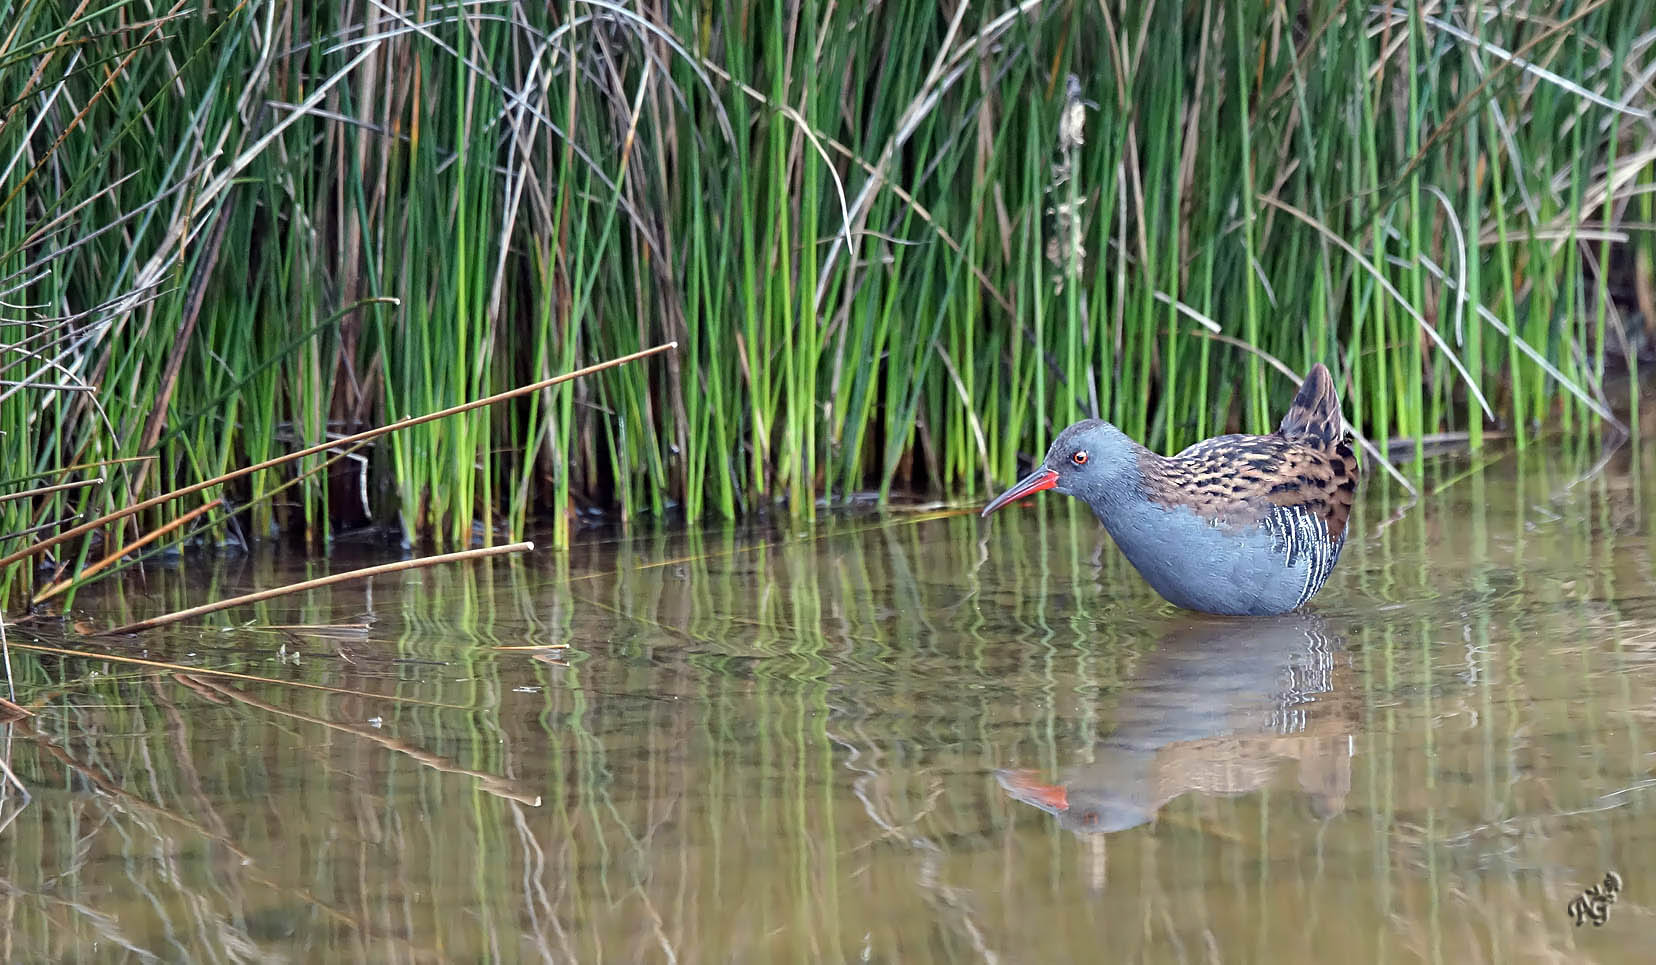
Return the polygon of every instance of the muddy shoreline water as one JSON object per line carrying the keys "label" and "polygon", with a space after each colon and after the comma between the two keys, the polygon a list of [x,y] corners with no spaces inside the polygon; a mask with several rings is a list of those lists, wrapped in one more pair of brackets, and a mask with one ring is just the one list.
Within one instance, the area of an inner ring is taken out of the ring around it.
{"label": "muddy shoreline water", "polygon": [[[1080,509],[1055,500],[984,522],[971,513],[832,514],[807,527],[634,531],[517,559],[428,570],[266,603],[99,646],[150,665],[13,650],[20,697],[36,715],[6,733],[5,757],[34,797],[0,799],[6,960],[303,960],[818,961],[1078,960],[1112,948],[1120,960],[1435,961],[1642,961],[1656,932],[1656,711],[1656,450],[1579,448],[1429,460],[1418,504],[1379,484],[1360,494],[1354,542],[1311,612],[1268,622],[1193,617],[1156,600]],[[70,620],[102,626],[395,555],[345,542],[330,559],[304,560],[266,551],[147,568],[80,595]],[[1568,906],[1612,871],[1624,882],[1602,925],[1572,923]],[[47,637],[21,625],[13,642]]]}

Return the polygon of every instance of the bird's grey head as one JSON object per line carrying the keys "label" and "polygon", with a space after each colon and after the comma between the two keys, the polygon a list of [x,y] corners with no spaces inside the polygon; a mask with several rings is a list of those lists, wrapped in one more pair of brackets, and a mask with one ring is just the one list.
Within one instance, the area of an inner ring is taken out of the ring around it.
{"label": "bird's grey head", "polygon": [[1076,833],[1110,833],[1137,827],[1150,821],[1155,815],[1155,808],[1134,796],[1135,791],[1142,792],[1146,786],[1129,781],[1125,792],[1103,787],[1090,787],[1083,783],[1046,784],[1040,781],[1031,770],[1002,769],[995,772],[997,781],[1013,799],[1034,806],[1055,816],[1061,827]]}
{"label": "bird's grey head", "polygon": [[1127,492],[1126,488],[1137,481],[1139,447],[1115,426],[1102,420],[1083,420],[1068,427],[1054,440],[1041,464],[1032,472],[992,501],[983,511],[983,517],[1011,503],[1037,492],[1050,489],[1059,493],[1080,497],[1096,508]]}

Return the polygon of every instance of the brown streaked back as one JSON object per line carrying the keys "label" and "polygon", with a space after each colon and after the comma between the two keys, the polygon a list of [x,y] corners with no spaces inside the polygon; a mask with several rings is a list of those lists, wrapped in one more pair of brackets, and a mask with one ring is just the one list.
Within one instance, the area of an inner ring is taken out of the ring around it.
{"label": "brown streaked back", "polygon": [[1279,432],[1264,436],[1226,435],[1196,443],[1174,457],[1162,457],[1146,451],[1139,460],[1144,490],[1150,501],[1169,507],[1185,506],[1204,518],[1231,524],[1257,523],[1274,509],[1299,509],[1324,521],[1330,541],[1342,541],[1355,494],[1359,470],[1353,450],[1342,438],[1326,443],[1314,436],[1287,437]]}

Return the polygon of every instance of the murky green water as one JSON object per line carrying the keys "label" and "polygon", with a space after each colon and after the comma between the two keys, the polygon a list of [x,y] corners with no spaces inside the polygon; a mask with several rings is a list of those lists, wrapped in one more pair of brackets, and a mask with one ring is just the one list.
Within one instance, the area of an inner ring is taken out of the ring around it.
{"label": "murky green water", "polygon": [[[34,799],[0,799],[0,957],[7,961],[124,961],[1035,962],[1650,962],[1656,934],[1656,450],[1621,449],[1594,475],[1598,450],[1509,454],[1482,468],[1461,458],[1432,462],[1423,500],[1407,512],[1386,483],[1367,487],[1347,554],[1311,614],[1275,620],[1203,619],[1160,605],[1074,504],[1053,498],[983,523],[973,515],[835,519],[804,531],[682,534],[588,543],[571,554],[402,575],[219,615],[132,641],[47,641],[269,678],[271,682],[13,651],[24,699],[39,716],[10,728],[1,750]],[[324,564],[188,562],[77,600],[77,619],[100,626],[375,560],[347,552]],[[1613,870],[1623,884],[1603,926],[1572,924],[1567,904]]]}

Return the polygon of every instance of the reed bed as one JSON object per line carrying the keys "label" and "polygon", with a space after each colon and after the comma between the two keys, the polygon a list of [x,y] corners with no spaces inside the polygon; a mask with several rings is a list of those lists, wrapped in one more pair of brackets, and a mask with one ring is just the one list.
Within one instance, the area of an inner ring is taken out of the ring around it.
{"label": "reed bed", "polygon": [[518,538],[542,518],[562,544],[588,508],[619,516],[735,517],[766,510],[801,517],[870,493],[976,498],[1008,480],[1069,420],[1098,414],[1164,452],[1223,430],[1265,431],[1294,388],[1271,364],[1332,363],[1354,427],[1400,458],[1429,433],[1508,433],[1523,447],[1543,428],[1590,434],[1614,419],[1606,371],[1635,364],[1652,314],[1653,7],[1637,0],[1392,6],[1340,2],[1248,3],[757,4],[244,2],[197,7],[0,0],[0,454],[14,491],[104,479],[0,504],[9,553],[36,527],[90,517],[304,448],[676,339],[680,353],[391,435],[326,467],[326,451],[144,512],[136,525],[157,528],[220,497],[230,502],[184,532],[222,541],[285,534],[320,547],[340,528],[380,522],[439,548]]}

